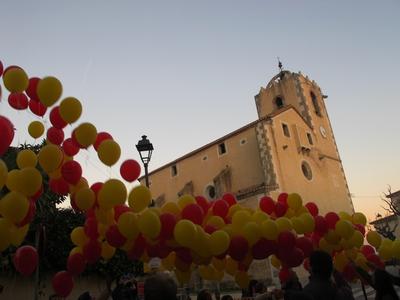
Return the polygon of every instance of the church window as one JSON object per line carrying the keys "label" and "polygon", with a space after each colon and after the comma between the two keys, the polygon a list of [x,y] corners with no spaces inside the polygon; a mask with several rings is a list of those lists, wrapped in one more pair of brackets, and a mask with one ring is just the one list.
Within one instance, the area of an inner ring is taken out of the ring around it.
{"label": "church window", "polygon": [[172,165],[171,168],[171,176],[173,177],[177,176],[178,172],[177,167],[176,165]]}
{"label": "church window", "polygon": [[318,101],[318,100],[314,93],[312,91],[310,94],[311,98],[315,113],[319,116],[322,116],[320,107]]}
{"label": "church window", "polygon": [[305,161],[303,161],[301,165],[301,167],[303,174],[303,175],[307,178],[305,179],[312,180],[312,171],[310,165]]}
{"label": "church window", "polygon": [[313,141],[312,136],[310,133],[307,133],[307,137],[310,145],[313,145]]}
{"label": "church window", "polygon": [[275,105],[277,109],[279,109],[283,107],[284,105],[284,103],[283,98],[279,97],[276,97],[275,100]]}
{"label": "church window", "polygon": [[286,137],[290,137],[290,133],[289,128],[287,124],[282,123],[282,128],[283,132]]}
{"label": "church window", "polygon": [[219,155],[222,155],[226,153],[227,152],[225,143],[220,143],[218,146],[218,151]]}
{"label": "church window", "polygon": [[206,154],[205,156],[203,156],[202,160],[205,161],[209,158],[208,157]]}
{"label": "church window", "polygon": [[244,138],[240,140],[240,145],[243,145],[247,143],[247,139]]}
{"label": "church window", "polygon": [[207,186],[205,190],[205,194],[209,201],[210,200],[214,200],[216,197],[216,191],[215,186],[210,184],[210,185]]}

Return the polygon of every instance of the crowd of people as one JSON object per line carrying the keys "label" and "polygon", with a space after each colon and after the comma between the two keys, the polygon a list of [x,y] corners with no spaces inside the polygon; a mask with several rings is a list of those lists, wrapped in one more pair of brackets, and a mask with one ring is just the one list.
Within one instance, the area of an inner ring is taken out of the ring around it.
{"label": "crowd of people", "polygon": [[[354,300],[352,289],[348,282],[344,279],[340,273],[334,270],[332,259],[330,255],[322,251],[314,251],[310,257],[310,274],[308,283],[302,286],[295,272],[291,271],[289,277],[286,281],[281,283],[281,288],[271,291],[267,291],[266,287],[261,283],[254,280],[250,282],[248,289],[242,291],[243,299],[266,300],[276,300],[280,299],[287,300],[317,300],[321,299],[328,300]],[[178,289],[176,284],[172,277],[164,273],[158,273],[147,278],[144,283],[144,300],[190,300],[190,295],[180,295],[178,299]],[[381,269],[375,269],[372,275],[360,268],[354,265],[360,279],[375,289],[375,300],[398,300],[399,298],[394,288],[394,284],[400,286],[400,278],[396,277]],[[109,288],[109,295],[105,298],[101,295],[100,299],[106,299],[111,296],[113,300],[139,300],[137,285],[136,280],[126,279],[122,277],[117,280],[117,286],[111,291]],[[199,292],[197,296],[197,300],[233,300],[233,296],[227,295],[221,296],[217,292],[214,299],[211,292],[205,289]],[[88,292],[80,296],[79,300],[88,300],[93,299]]]}

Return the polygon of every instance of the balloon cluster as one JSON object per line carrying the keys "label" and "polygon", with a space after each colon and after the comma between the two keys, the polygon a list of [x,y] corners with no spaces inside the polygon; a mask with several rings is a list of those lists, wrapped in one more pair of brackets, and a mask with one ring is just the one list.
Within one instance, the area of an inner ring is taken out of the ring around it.
{"label": "balloon cluster", "polygon": [[[65,98],[57,105],[62,93],[62,85],[55,77],[29,78],[23,69],[14,65],[4,70],[0,62],[0,73],[3,77],[4,86],[10,91],[8,102],[13,109],[21,110],[29,108],[31,112],[40,117],[45,116],[49,108],[49,118],[52,126],[46,130],[42,121],[33,121],[28,128],[29,134],[36,139],[46,133],[47,141],[38,154],[30,150],[19,151],[17,158],[18,169],[9,171],[4,162],[0,159],[0,189],[5,185],[9,191],[0,201],[0,252],[11,245],[18,246],[22,243],[35,213],[35,203],[43,191],[42,177],[38,167],[49,176],[49,187],[54,193],[70,196],[71,206],[76,210],[84,212],[86,216],[84,224],[71,232],[71,240],[75,246],[70,252],[65,271],[58,272],[53,278],[53,287],[57,294],[63,297],[68,296],[73,287],[73,277],[82,273],[88,264],[112,258],[117,248],[122,249],[130,259],[148,262],[153,258],[160,258],[162,267],[173,272],[181,283],[188,282],[195,268],[204,280],[221,280],[225,273],[232,275],[240,287],[247,287],[249,280],[248,271],[253,261],[270,258],[272,266],[280,269],[279,276],[282,281],[287,280],[291,268],[303,265],[308,268],[308,257],[313,250],[320,249],[332,255],[336,269],[344,274],[348,280],[355,280],[353,262],[368,271],[367,261],[382,267],[387,260],[400,257],[400,241],[389,241],[372,230],[365,235],[366,217],[361,213],[331,212],[320,216],[317,205],[312,202],[304,203],[298,194],[281,193],[276,200],[264,196],[256,209],[245,207],[238,203],[234,195],[227,192],[221,199],[211,202],[201,196],[184,195],[175,201],[166,202],[161,208],[150,207],[152,196],[148,188],[142,185],[137,186],[128,191],[124,181],[112,179],[90,185],[82,175],[82,166],[73,158],[80,150],[93,146],[101,162],[108,166],[116,164],[120,157],[121,149],[109,133],[98,131],[92,123],[82,123],[74,127],[70,136],[66,138],[63,130],[67,124],[75,124],[83,113],[80,101],[72,97]],[[14,265],[21,274],[30,275],[35,270],[38,259],[36,250],[29,245],[18,248],[14,258]],[[14,136],[14,126],[7,118],[0,116],[0,156],[9,148]],[[126,182],[134,182],[140,176],[140,165],[134,160],[125,160],[120,167],[120,174]],[[365,236],[370,245],[364,245]]]}

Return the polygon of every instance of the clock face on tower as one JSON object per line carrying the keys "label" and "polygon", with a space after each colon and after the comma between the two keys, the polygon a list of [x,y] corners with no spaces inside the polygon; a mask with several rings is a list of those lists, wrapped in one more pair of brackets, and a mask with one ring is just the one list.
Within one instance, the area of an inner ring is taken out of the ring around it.
{"label": "clock face on tower", "polygon": [[322,137],[327,138],[327,136],[325,128],[322,126],[320,126],[320,132],[322,136]]}

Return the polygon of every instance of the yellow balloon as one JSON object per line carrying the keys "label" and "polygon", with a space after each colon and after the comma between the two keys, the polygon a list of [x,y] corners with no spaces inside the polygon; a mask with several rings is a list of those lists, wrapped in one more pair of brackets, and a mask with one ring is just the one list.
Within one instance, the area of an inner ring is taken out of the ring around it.
{"label": "yellow balloon", "polygon": [[50,173],[53,172],[60,167],[63,160],[63,153],[59,146],[51,144],[44,146],[40,151],[38,155],[38,158],[39,164],[46,173]]}
{"label": "yellow balloon", "polygon": [[305,234],[306,233],[310,233],[314,231],[315,225],[315,221],[313,217],[310,213],[305,213],[301,215],[300,218],[304,225]]}
{"label": "yellow balloon", "polygon": [[[161,208],[161,212],[164,213],[170,213],[174,215],[179,215],[180,213],[180,209],[177,203],[173,202],[165,202]],[[151,201],[151,193],[150,195],[150,203]]]}
{"label": "yellow balloon", "polygon": [[176,255],[175,252],[171,252],[166,258],[162,259],[161,263],[163,267],[167,270],[172,271],[173,267],[174,269]]}
{"label": "yellow balloon", "polygon": [[368,243],[377,249],[380,245],[382,240],[381,236],[375,231],[369,231],[366,236]]}
{"label": "yellow balloon", "polygon": [[261,211],[256,211],[252,216],[252,218],[251,216],[252,221],[256,222],[256,223],[261,225],[263,222],[269,219],[269,216],[265,213]]}
{"label": "yellow balloon", "polygon": [[96,197],[94,192],[92,189],[88,188],[82,188],[77,191],[75,195],[75,202],[78,208],[83,211],[87,211],[89,209],[94,205]]}
{"label": "yellow balloon", "polygon": [[62,84],[57,78],[49,76],[51,77],[46,77],[40,80],[37,87],[37,94],[41,102],[47,107],[49,107],[56,103],[61,96],[62,94]]}
{"label": "yellow balloon", "polygon": [[195,198],[193,196],[189,195],[182,195],[178,200],[178,207],[179,205],[180,209],[183,209],[186,205],[196,203]]}
{"label": "yellow balloon", "polygon": [[186,272],[183,272],[177,269],[175,269],[175,275],[179,283],[183,285],[184,284],[189,283],[191,277],[191,273],[190,271]]}
{"label": "yellow balloon", "polygon": [[130,207],[133,211],[138,213],[142,211],[150,205],[152,198],[151,192],[150,191],[147,187],[143,185],[139,185],[139,186],[134,187],[129,194],[128,201]]}
{"label": "yellow balloon", "polygon": [[41,174],[36,168],[32,167],[27,167],[21,170],[20,171],[18,177],[19,180],[18,185],[18,190],[23,194],[26,196],[32,196],[38,192],[42,186],[42,176]]}
{"label": "yellow balloon", "polygon": [[297,210],[302,207],[302,199],[300,195],[296,193],[292,193],[290,194],[289,194],[287,199],[287,203],[289,207],[296,211]]}
{"label": "yellow balloon", "polygon": [[212,233],[210,237],[210,243],[211,251],[212,255],[217,256],[226,252],[226,251],[229,247],[230,243],[230,237],[226,232],[221,230],[217,230]]}
{"label": "yellow balloon", "polygon": [[272,220],[267,220],[263,222],[260,229],[261,229],[261,233],[263,237],[269,240],[276,240],[276,239],[278,236],[279,232],[277,224]]}
{"label": "yellow balloon", "polygon": [[[81,177],[77,184],[73,185],[69,185],[69,188],[70,194],[74,194],[81,189],[90,187],[87,181],[84,177]],[[58,178],[60,177],[55,177]]]}
{"label": "yellow balloon", "polygon": [[174,229],[174,237],[177,242],[182,246],[186,247],[190,247],[195,241],[197,233],[197,229],[196,227],[191,221],[187,220],[180,220],[176,225]]}
{"label": "yellow balloon", "polygon": [[11,238],[10,240],[12,245],[16,247],[20,246],[24,240],[28,232],[29,228],[29,224],[27,224],[21,227],[12,226],[10,231],[11,233]]}
{"label": "yellow balloon", "polygon": [[223,271],[225,269],[226,261],[225,259],[218,259],[214,257],[212,259],[212,264],[216,270],[221,271]]}
{"label": "yellow balloon", "polygon": [[8,248],[10,245],[12,237],[11,229],[12,225],[9,220],[0,217],[0,252],[1,252]]}
{"label": "yellow balloon", "polygon": [[245,225],[241,231],[244,238],[249,242],[250,246],[254,245],[260,238],[261,236],[261,232],[260,228],[258,224],[254,222],[250,222],[246,224]]}
{"label": "yellow balloon", "polygon": [[271,265],[277,269],[279,269],[281,266],[281,262],[275,255],[271,255],[270,257]]}
{"label": "yellow balloon", "polygon": [[291,219],[292,225],[294,230],[295,230],[297,234],[304,234],[306,230],[305,226],[301,218],[299,217],[294,217],[292,218]]}
{"label": "yellow balloon", "polygon": [[43,134],[45,130],[44,125],[39,121],[33,121],[29,124],[28,129],[28,133],[29,133],[31,137],[36,138],[34,139],[41,137]]}
{"label": "yellow balloon", "polygon": [[240,271],[236,273],[235,278],[235,282],[243,289],[248,287],[250,280],[249,276],[246,272]]}
{"label": "yellow balloon", "polygon": [[127,196],[127,190],[125,185],[120,180],[116,179],[110,179],[104,183],[100,190],[98,194],[98,203],[101,208],[105,209],[109,209],[118,204],[124,204],[126,200]]}
{"label": "yellow balloon", "polygon": [[67,97],[61,101],[59,108],[59,111],[60,115],[64,121],[70,124],[74,123],[75,122],[80,118],[82,111],[82,106],[79,100],[73,97]]}
{"label": "yellow balloon", "polygon": [[145,210],[139,217],[138,222],[138,226],[141,233],[146,237],[152,239],[156,239],[159,235],[161,228],[161,223],[159,218],[157,214],[150,210]]}
{"label": "yellow balloon", "polygon": [[232,218],[234,214],[238,211],[243,210],[243,207],[239,204],[236,204],[232,205],[229,209],[228,213],[228,217]]}
{"label": "yellow balloon", "polygon": [[37,163],[37,157],[36,153],[31,150],[27,149],[24,149],[18,153],[16,163],[17,161],[17,166],[21,169],[28,167],[36,167]]}
{"label": "yellow balloon", "polygon": [[324,237],[328,243],[333,244],[338,244],[341,240],[341,236],[338,234],[337,234],[335,230],[329,230],[325,235]]}
{"label": "yellow balloon", "polygon": [[234,213],[232,217],[232,224],[236,231],[237,229],[239,232],[242,227],[247,223],[251,221],[251,214],[247,211],[243,210],[239,210]]}
{"label": "yellow balloon", "polygon": [[367,221],[367,220],[364,214],[360,213],[361,212],[357,212],[353,214],[352,218],[352,222],[355,224],[360,224],[364,226],[366,225]]}
{"label": "yellow balloon", "polygon": [[340,218],[340,219],[352,222],[352,217],[346,212],[341,211],[341,212],[338,213],[338,214]]}
{"label": "yellow balloon", "polygon": [[25,71],[20,68],[12,68],[3,74],[3,79],[4,85],[10,93],[17,92],[21,93],[21,92],[25,91],[29,84],[29,80],[28,76],[25,72]]}
{"label": "yellow balloon", "polygon": [[278,230],[279,232],[286,231],[290,231],[292,228],[292,224],[290,220],[288,218],[284,217],[280,217],[275,220],[276,226],[277,224]]}
{"label": "yellow balloon", "polygon": [[344,252],[339,252],[338,254],[337,252],[334,258],[334,263],[335,269],[341,272],[343,271],[345,267],[349,262],[349,261],[347,257]]}
{"label": "yellow balloon", "polygon": [[226,259],[225,269],[227,273],[233,276],[235,275],[238,269],[238,263],[230,257],[228,256]]}
{"label": "yellow balloon", "polygon": [[107,241],[103,241],[101,245],[101,255],[103,259],[108,260],[112,258],[114,256],[116,249],[110,245],[109,245]]}
{"label": "yellow balloon", "polygon": [[[100,207],[99,209],[96,209],[95,214],[98,221],[107,227],[112,224],[114,223],[114,213],[112,209],[104,209]],[[100,225],[99,223],[99,227],[100,229]],[[106,228],[105,232],[107,230]]]}
{"label": "yellow balloon", "polygon": [[392,247],[392,251],[391,249],[394,258],[396,259],[400,259],[400,240],[395,240],[394,242],[393,240]]}
{"label": "yellow balloon", "polygon": [[137,237],[139,233],[138,220],[137,215],[132,212],[125,212],[119,217],[117,226],[121,234],[129,240],[133,240]]}
{"label": "yellow balloon", "polygon": [[0,159],[0,191],[6,183],[7,182],[8,170],[7,166],[4,162],[4,161]]}
{"label": "yellow balloon", "polygon": [[76,140],[82,147],[86,148],[93,144],[96,140],[97,136],[97,130],[95,126],[93,124],[89,123],[81,123],[74,131]]}
{"label": "yellow balloon", "polygon": [[84,231],[84,227],[80,226],[73,229],[70,235],[71,240],[75,246],[83,247],[88,241],[89,240]]}
{"label": "yellow balloon", "polygon": [[0,202],[0,214],[11,221],[16,224],[20,222],[24,219],[28,212],[29,208],[29,202],[27,198],[22,194],[18,192],[11,191],[2,198]]}
{"label": "yellow balloon", "polygon": [[219,216],[212,216],[208,219],[207,224],[213,226],[218,229],[222,229],[225,225],[225,223],[223,219]]}
{"label": "yellow balloon", "polygon": [[231,237],[235,236],[238,232],[235,230],[234,229],[233,225],[231,224],[229,224],[222,228],[222,230],[223,230]]}
{"label": "yellow balloon", "polygon": [[81,254],[83,254],[83,249],[81,247],[77,246],[75,247],[70,251],[69,256],[71,256],[78,253]]}
{"label": "yellow balloon", "polygon": [[383,245],[379,248],[378,253],[380,257],[383,261],[386,261],[392,258],[392,251],[391,247],[384,245]]}
{"label": "yellow balloon", "polygon": [[355,261],[356,265],[360,267],[366,271],[370,270],[369,269],[368,265],[367,264],[367,260],[363,254],[359,253],[357,256],[356,260]]}
{"label": "yellow balloon", "polygon": [[333,246],[328,243],[325,238],[321,238],[319,241],[319,246],[320,250],[324,251],[330,254],[331,254],[333,250]]}
{"label": "yellow balloon", "polygon": [[350,239],[352,246],[356,248],[360,248],[363,244],[364,242],[364,236],[358,230],[354,230],[353,234]]}
{"label": "yellow balloon", "polygon": [[19,178],[20,170],[16,169],[9,171],[6,180],[6,187],[11,191],[18,191],[19,189]]}
{"label": "yellow balloon", "polygon": [[119,145],[118,144],[118,143],[113,140],[109,139],[102,142],[98,148],[97,153],[99,158],[101,162],[108,166],[111,166],[118,162],[119,159],[121,154],[121,150]]}

